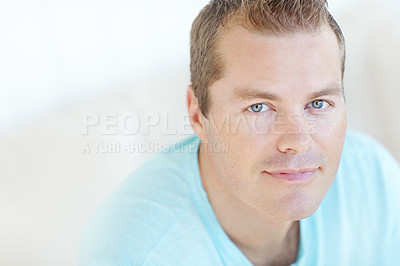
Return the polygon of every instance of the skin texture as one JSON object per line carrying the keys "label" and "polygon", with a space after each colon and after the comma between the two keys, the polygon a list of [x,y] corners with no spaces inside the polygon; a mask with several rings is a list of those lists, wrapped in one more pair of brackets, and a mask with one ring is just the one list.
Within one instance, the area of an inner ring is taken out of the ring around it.
{"label": "skin texture", "polygon": [[[191,85],[187,91],[187,103],[193,129],[202,140],[199,153],[199,163],[203,184],[211,204],[221,225],[232,240],[254,265],[287,265],[296,260],[299,236],[299,220],[311,216],[317,209],[333,182],[338,168],[346,132],[346,109],[343,94],[339,47],[334,33],[327,27],[316,33],[299,32],[276,35],[250,32],[238,25],[222,32],[218,47],[225,67],[223,77],[209,87],[211,103],[207,118],[201,114]],[[287,178],[308,179],[291,181]]]}

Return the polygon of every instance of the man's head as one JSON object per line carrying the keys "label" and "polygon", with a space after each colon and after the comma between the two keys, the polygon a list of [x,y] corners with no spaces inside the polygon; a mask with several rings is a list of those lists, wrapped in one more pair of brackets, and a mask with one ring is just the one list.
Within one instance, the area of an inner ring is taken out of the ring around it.
{"label": "man's head", "polygon": [[[193,86],[189,86],[187,97],[189,113],[194,131],[202,140],[201,163],[202,177],[206,188],[241,207],[253,210],[257,213],[278,221],[298,220],[313,215],[333,182],[338,168],[346,131],[346,111],[342,87],[344,56],[344,43],[338,27],[326,10],[324,1],[276,1],[272,0],[246,1],[227,1],[214,1],[201,12],[192,31],[192,67]],[[211,38],[204,37],[214,32],[215,37]],[[215,24],[215,17],[219,17],[220,24]],[[260,24],[256,31],[256,24]]]}
{"label": "man's head", "polygon": [[318,32],[324,27],[330,27],[335,34],[340,48],[342,75],[344,71],[345,55],[345,43],[343,35],[340,28],[327,9],[327,4],[326,0],[295,0],[291,1],[283,0],[213,0],[206,6],[201,11],[194,21],[192,26],[191,35],[191,51],[190,49],[191,61],[190,65],[191,73],[191,82],[201,110],[206,117],[212,101],[209,96],[208,89],[213,83],[224,75],[224,70],[226,66],[222,58],[222,52],[219,45],[219,41],[223,32],[233,26],[239,25],[250,31],[275,35],[286,33],[303,31],[306,32]]}

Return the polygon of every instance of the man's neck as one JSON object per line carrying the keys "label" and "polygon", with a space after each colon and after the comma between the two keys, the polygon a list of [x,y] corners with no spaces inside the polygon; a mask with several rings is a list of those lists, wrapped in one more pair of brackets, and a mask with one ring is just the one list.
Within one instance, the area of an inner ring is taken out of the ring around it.
{"label": "man's neck", "polygon": [[287,233],[286,237],[284,241],[280,246],[280,250],[278,250],[273,253],[268,251],[271,247],[261,247],[243,246],[239,243],[234,242],[237,246],[246,256],[254,265],[271,266],[287,266],[296,261],[298,251],[299,239],[299,223],[294,221],[292,225]]}
{"label": "man's neck", "polygon": [[234,196],[218,179],[211,163],[205,153],[199,152],[199,166],[203,184],[214,212],[219,222],[227,234],[233,242],[254,265],[289,265],[296,260],[299,238],[299,223],[292,221],[279,222],[271,220],[262,213],[258,212]]}

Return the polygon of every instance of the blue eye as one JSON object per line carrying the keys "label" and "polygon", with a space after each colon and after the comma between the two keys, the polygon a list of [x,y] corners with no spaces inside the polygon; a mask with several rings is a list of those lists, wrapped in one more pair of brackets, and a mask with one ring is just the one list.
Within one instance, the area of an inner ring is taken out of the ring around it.
{"label": "blue eye", "polygon": [[315,109],[323,109],[327,107],[328,107],[329,104],[325,101],[321,100],[316,100],[312,102],[311,103],[311,107]]}
{"label": "blue eye", "polygon": [[257,104],[250,106],[248,109],[249,111],[257,113],[265,111],[269,108],[267,105],[263,104]]}

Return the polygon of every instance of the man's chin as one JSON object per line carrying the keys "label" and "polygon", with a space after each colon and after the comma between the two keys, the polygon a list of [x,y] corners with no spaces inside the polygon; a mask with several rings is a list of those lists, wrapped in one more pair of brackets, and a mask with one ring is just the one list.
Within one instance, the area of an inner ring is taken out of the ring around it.
{"label": "man's chin", "polygon": [[281,206],[280,208],[279,215],[281,220],[286,221],[296,221],[301,220],[307,218],[311,216],[316,212],[320,205],[321,201],[315,202],[316,201],[298,200],[297,201],[289,202],[284,205],[286,206]]}
{"label": "man's chin", "polygon": [[311,216],[315,213],[316,210],[312,211],[301,211],[295,210],[297,211],[293,211],[283,214],[279,215],[278,219],[276,220],[284,222],[285,221],[297,221],[305,219]]}

